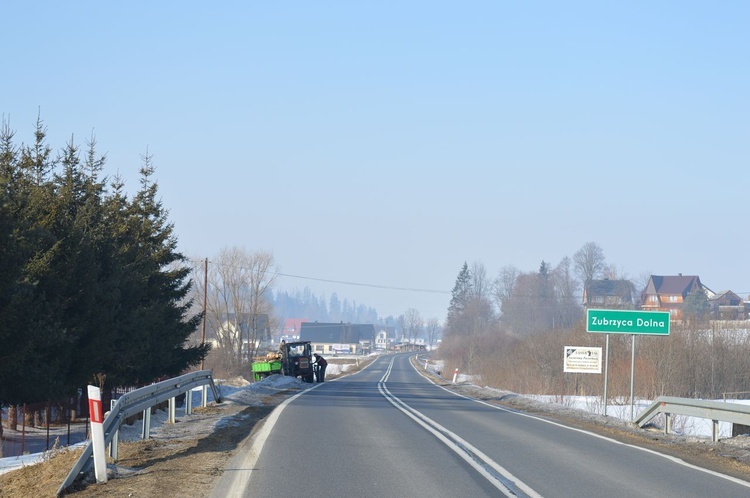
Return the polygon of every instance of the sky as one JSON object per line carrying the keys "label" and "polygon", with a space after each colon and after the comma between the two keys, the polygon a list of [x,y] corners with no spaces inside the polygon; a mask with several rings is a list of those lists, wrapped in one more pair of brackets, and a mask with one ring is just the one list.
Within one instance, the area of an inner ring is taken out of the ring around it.
{"label": "sky", "polygon": [[277,290],[304,289],[376,308],[381,316],[397,316],[414,307],[424,317],[445,318],[452,288],[463,263],[482,263],[492,278],[506,265],[536,272],[542,260],[555,265],[590,241],[599,244],[610,265],[637,281],[642,274],[698,275],[708,288],[750,294],[748,208],[750,133],[750,5],[746,2],[508,2],[504,1],[316,2],[25,2],[12,0],[3,4],[4,71],[0,83],[0,111],[21,142],[31,142],[37,115],[44,121],[52,147],[96,137],[99,152],[107,154],[106,174],[123,176],[130,192],[136,192],[142,154],[152,154],[162,200],[174,224],[181,252],[195,259],[215,258],[223,247],[272,252],[280,274]]}

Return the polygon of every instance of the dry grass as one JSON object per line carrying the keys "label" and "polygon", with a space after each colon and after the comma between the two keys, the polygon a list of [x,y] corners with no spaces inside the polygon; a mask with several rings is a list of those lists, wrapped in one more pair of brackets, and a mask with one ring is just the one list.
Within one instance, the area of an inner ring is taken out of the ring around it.
{"label": "dry grass", "polygon": [[57,490],[75,463],[82,450],[62,450],[50,455],[48,460],[42,463],[25,467],[15,471],[0,475],[0,497],[50,497],[55,496]]}

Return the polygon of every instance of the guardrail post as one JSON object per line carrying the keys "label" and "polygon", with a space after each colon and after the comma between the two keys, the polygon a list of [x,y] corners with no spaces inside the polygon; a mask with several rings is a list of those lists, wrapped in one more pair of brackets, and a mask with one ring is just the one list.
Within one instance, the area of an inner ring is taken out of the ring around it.
{"label": "guardrail post", "polygon": [[190,389],[186,392],[185,405],[185,414],[188,415],[192,414],[192,395],[193,391],[194,390]]}
{"label": "guardrail post", "polygon": [[665,413],[665,425],[664,430],[665,434],[669,435],[671,432],[672,419],[670,413]]}
{"label": "guardrail post", "polygon": [[175,422],[175,412],[176,398],[173,397],[168,400],[168,416],[167,423],[174,424]]}
{"label": "guardrail post", "polygon": [[[109,453],[111,458],[116,461],[118,457],[119,429],[119,428],[113,432],[113,433],[109,447]],[[105,419],[109,416],[110,412],[114,410],[117,400],[111,398],[110,403],[110,411],[105,414]]]}
{"label": "guardrail post", "polygon": [[713,426],[712,434],[712,438],[713,442],[717,442],[719,438],[719,421],[717,420],[712,420]]}
{"label": "guardrail post", "polygon": [[110,449],[109,453],[113,461],[118,461],[118,452],[119,434],[119,430],[114,431],[110,445]]}
{"label": "guardrail post", "polygon": [[142,439],[145,440],[150,439],[150,428],[151,408],[147,408],[143,413],[143,418]]}

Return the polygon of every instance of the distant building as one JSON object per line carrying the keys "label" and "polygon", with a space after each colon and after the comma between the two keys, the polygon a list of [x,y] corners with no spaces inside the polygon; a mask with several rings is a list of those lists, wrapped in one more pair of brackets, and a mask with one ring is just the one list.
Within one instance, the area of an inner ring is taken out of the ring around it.
{"label": "distant building", "polygon": [[741,297],[729,290],[719,292],[709,299],[710,312],[713,319],[722,320],[744,320],[748,318],[746,306]]}
{"label": "distant building", "polygon": [[281,332],[281,338],[288,340],[294,340],[298,339],[300,334],[302,323],[310,321],[303,318],[287,318],[284,323],[283,328]]}
{"label": "distant building", "polygon": [[647,285],[641,295],[641,309],[649,311],[669,311],[671,320],[681,320],[684,301],[690,293],[702,289],[705,291],[706,295],[709,300],[715,296],[715,293],[702,284],[698,276],[685,276],[679,274],[675,276],[665,276],[651,275]]}
{"label": "distant building", "polygon": [[299,340],[310,341],[314,351],[327,354],[357,354],[372,349],[376,336],[374,326],[370,324],[304,322],[301,327]]}
{"label": "distant building", "polygon": [[387,350],[391,346],[396,343],[397,334],[395,326],[375,325],[375,341],[374,346],[376,350]]}
{"label": "distant building", "polygon": [[634,309],[634,285],[628,280],[617,280],[604,279],[600,280],[592,280],[584,287],[583,300],[583,305],[585,309],[591,308],[600,309],[621,309],[630,310]]}

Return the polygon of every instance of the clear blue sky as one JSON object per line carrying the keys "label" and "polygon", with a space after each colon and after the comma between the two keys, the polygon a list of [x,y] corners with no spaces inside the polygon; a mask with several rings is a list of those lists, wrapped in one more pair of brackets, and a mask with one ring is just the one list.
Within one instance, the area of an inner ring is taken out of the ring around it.
{"label": "clear blue sky", "polygon": [[[49,130],[49,143],[58,148],[73,135],[79,144],[94,131],[101,151],[108,154],[108,173],[121,172],[134,192],[141,155],[148,148],[154,156],[161,193],[186,256],[209,259],[226,246],[270,250],[284,274],[398,287],[450,290],[463,262],[483,262],[492,278],[505,264],[536,272],[542,259],[554,265],[590,240],[601,245],[608,261],[635,278],[642,274],[698,274],[711,289],[750,293],[749,206],[750,172],[750,2],[434,2],[220,2],[3,2],[1,37],[4,63],[0,83],[0,109],[23,142],[30,142],[38,110]],[[412,306],[426,316],[444,318],[450,295],[396,291],[282,277],[279,288],[304,288],[375,307],[383,315],[399,315]]]}

